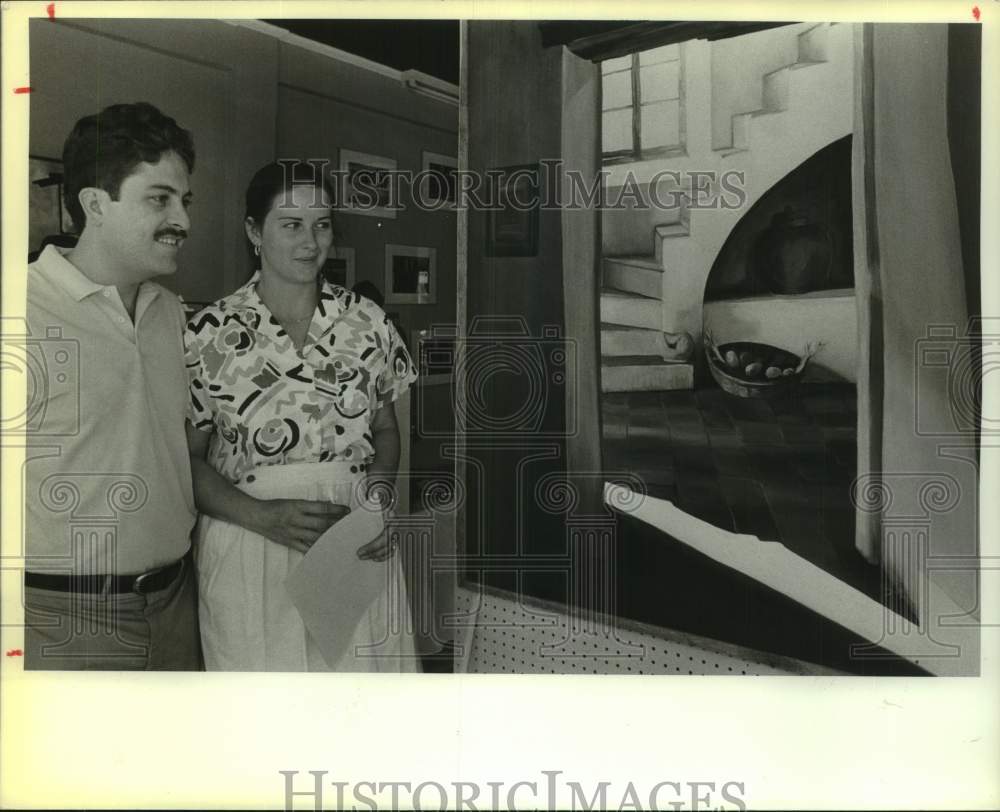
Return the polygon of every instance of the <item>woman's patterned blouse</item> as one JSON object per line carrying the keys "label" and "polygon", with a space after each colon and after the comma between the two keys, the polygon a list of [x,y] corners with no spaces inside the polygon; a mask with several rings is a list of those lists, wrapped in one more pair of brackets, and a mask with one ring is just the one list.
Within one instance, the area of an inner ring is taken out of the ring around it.
{"label": "woman's patterned blouse", "polygon": [[418,375],[402,339],[383,311],[371,301],[344,288],[325,283],[301,352],[257,295],[258,272],[241,289],[198,312],[188,323],[185,333],[186,361],[190,385],[189,420],[199,430],[214,431],[207,458],[214,468],[235,483],[251,468],[273,464],[338,460],[356,463],[360,472],[375,453],[370,425],[372,414],[404,393]]}

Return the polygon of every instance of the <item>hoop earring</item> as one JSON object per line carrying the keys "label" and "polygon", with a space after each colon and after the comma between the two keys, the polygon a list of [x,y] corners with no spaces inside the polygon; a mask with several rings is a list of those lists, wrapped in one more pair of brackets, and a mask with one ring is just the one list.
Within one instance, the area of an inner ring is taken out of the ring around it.
{"label": "hoop earring", "polygon": [[261,248],[260,244],[255,244],[254,247],[254,252],[255,256],[259,257],[261,253]]}

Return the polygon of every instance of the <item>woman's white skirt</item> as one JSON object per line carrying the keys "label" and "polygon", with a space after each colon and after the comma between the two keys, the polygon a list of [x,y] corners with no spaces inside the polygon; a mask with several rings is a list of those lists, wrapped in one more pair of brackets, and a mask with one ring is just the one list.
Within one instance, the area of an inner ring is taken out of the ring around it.
{"label": "woman's white skirt", "polygon": [[[327,664],[287,593],[284,581],[305,556],[298,552],[234,524],[201,515],[195,534],[195,556],[199,593],[199,619],[205,664],[208,671],[276,671],[411,672],[419,670],[413,643],[410,608],[398,555],[383,562],[360,562],[365,566],[388,566],[389,572],[384,591],[370,606],[355,629],[351,643],[335,664]],[[355,485],[361,475],[350,472],[350,463],[337,462],[305,463],[259,467],[247,473],[235,486],[257,499],[322,499],[357,508]]]}

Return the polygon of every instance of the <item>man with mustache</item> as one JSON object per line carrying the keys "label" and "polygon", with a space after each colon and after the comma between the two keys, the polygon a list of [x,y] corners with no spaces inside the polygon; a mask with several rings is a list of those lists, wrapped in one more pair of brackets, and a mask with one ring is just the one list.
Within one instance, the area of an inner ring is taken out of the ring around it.
{"label": "man with mustache", "polygon": [[63,156],[67,208],[81,237],[69,251],[49,245],[29,268],[27,309],[29,336],[45,365],[28,398],[42,416],[29,424],[26,481],[25,665],[28,669],[189,670],[201,667],[195,589],[188,552],[195,513],[184,427],[187,387],[182,344],[184,313],[179,299],[151,279],[176,272],[178,252],[188,233],[194,149],[191,134],[148,103],[118,104],[78,121],[66,141]]}

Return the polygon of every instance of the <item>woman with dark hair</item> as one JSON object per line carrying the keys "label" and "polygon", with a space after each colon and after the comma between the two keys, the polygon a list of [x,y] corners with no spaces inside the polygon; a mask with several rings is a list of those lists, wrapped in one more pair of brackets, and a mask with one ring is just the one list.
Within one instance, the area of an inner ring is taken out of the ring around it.
{"label": "woman with dark hair", "polygon": [[[338,663],[324,660],[285,590],[284,581],[315,541],[333,524],[365,500],[391,494],[399,458],[399,432],[392,404],[417,377],[405,346],[382,310],[368,299],[322,280],[321,269],[332,246],[331,189],[309,163],[269,164],[256,173],[246,193],[246,234],[258,269],[244,286],[198,313],[188,324],[185,339],[190,386],[189,440],[196,503],[201,513],[196,539],[202,641],[208,670],[326,670],[349,671],[417,670],[411,637],[391,630],[410,628],[399,563],[383,535],[357,549],[365,567],[385,561],[401,599],[384,594],[369,607]],[[406,617],[389,618],[390,607]]]}

